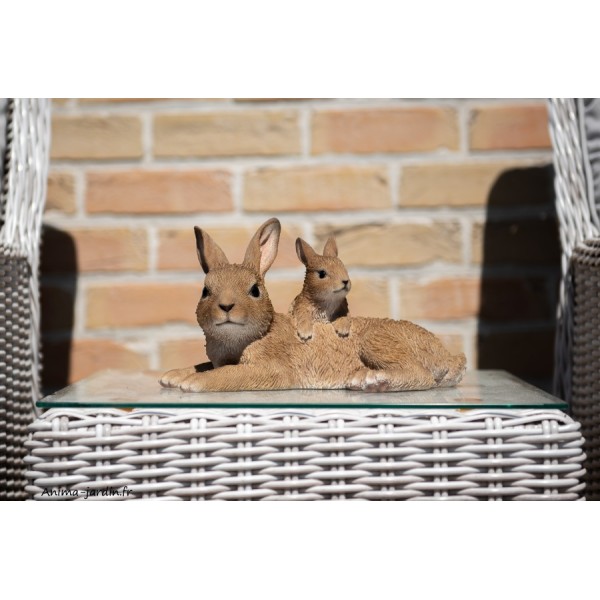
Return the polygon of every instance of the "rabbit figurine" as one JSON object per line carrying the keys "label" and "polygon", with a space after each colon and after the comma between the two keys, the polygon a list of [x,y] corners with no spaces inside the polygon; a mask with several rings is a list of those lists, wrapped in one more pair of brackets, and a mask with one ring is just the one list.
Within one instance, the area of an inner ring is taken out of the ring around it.
{"label": "rabbit figurine", "polygon": [[230,264],[223,252],[206,232],[195,227],[197,251],[200,263],[206,275],[196,314],[207,340],[206,351],[211,362],[166,372],[159,382],[166,387],[179,387],[185,391],[227,391],[293,389],[354,389],[368,391],[388,391],[417,390],[456,385],[465,371],[465,355],[452,356],[432,333],[408,321],[354,317],[350,319],[350,336],[340,337],[330,323],[314,322],[311,343],[303,343],[297,335],[293,316],[275,313],[264,283],[264,276],[276,257],[281,226],[277,219],[269,219],[257,231],[250,242],[242,265]]}
{"label": "rabbit figurine", "polygon": [[289,313],[293,319],[300,339],[307,342],[312,336],[314,322],[331,322],[339,336],[346,337],[350,330],[350,323],[347,296],[351,288],[351,283],[346,268],[338,256],[337,244],[333,236],[327,240],[322,255],[317,254],[309,244],[300,238],[296,239],[296,251],[299,258],[306,268],[306,275],[301,293],[295,298],[290,307]]}

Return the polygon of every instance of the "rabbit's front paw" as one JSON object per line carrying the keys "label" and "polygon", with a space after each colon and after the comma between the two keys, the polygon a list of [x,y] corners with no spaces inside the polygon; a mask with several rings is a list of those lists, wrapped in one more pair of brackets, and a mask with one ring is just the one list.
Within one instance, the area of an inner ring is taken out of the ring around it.
{"label": "rabbit's front paw", "polygon": [[371,370],[365,367],[356,371],[352,379],[346,389],[370,392],[381,392],[386,391],[389,387],[389,381],[384,371]]}
{"label": "rabbit's front paw", "polygon": [[187,377],[179,386],[182,391],[189,392],[199,392],[204,391],[203,379],[201,374],[195,373]]}
{"label": "rabbit's front paw", "polygon": [[351,320],[346,317],[342,317],[333,322],[333,324],[336,332],[338,336],[343,337],[348,337],[350,333],[351,325]]}
{"label": "rabbit's front paw", "polygon": [[300,340],[304,342],[310,340],[313,336],[313,328],[311,323],[310,326],[306,326],[298,325],[297,328],[297,334]]}
{"label": "rabbit's front paw", "polygon": [[179,387],[181,383],[194,372],[193,366],[192,368],[188,367],[189,368],[178,369],[174,369],[167,372],[163,375],[159,381],[160,385],[164,387]]}

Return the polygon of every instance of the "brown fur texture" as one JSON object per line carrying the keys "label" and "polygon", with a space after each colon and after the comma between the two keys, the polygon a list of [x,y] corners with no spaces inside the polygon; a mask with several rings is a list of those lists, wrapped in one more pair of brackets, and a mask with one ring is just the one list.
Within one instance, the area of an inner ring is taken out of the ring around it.
{"label": "brown fur texture", "polygon": [[179,387],[186,391],[224,391],[298,389],[355,389],[369,391],[419,390],[454,385],[461,379],[465,369],[465,355],[452,356],[433,334],[410,322],[382,319],[350,318],[350,335],[340,338],[331,323],[315,322],[311,341],[303,342],[297,337],[295,324],[291,315],[275,314],[264,285],[264,275],[276,257],[280,231],[278,219],[270,219],[259,228],[249,245],[242,265],[230,265],[221,249],[205,232],[196,228],[197,245],[200,262],[206,274],[205,288],[196,313],[207,340],[207,353],[212,363],[173,370],[164,374],[159,383],[166,387]]}
{"label": "brown fur texture", "polygon": [[302,290],[292,303],[289,310],[297,330],[297,334],[301,340],[306,341],[312,338],[313,327],[316,322],[325,323],[329,322],[333,323],[336,333],[343,337],[348,336],[351,326],[348,307],[347,296],[351,288],[351,282],[345,266],[338,257],[337,245],[334,238],[330,237],[326,243],[322,255],[317,254],[309,244],[300,238],[296,239],[296,251],[299,258],[306,268],[306,274]]}
{"label": "brown fur texture", "polygon": [[[198,322],[204,331],[207,342],[206,349],[207,355],[215,368],[229,364],[237,364],[245,348],[252,342],[264,336],[270,328],[274,313],[264,282],[264,275],[276,257],[280,230],[276,227],[269,226],[269,221],[250,241],[243,263],[239,265],[231,265],[218,245],[201,229],[195,228],[198,256],[202,267],[206,275],[202,296],[197,306],[196,314]],[[263,255],[261,249],[266,249]]]}

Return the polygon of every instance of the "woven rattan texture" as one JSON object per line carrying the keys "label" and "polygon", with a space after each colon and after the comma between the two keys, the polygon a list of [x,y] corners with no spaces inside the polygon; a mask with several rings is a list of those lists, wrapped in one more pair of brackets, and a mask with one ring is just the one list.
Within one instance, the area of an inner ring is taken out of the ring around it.
{"label": "woven rattan texture", "polygon": [[583,106],[582,99],[570,98],[554,98],[549,101],[550,132],[553,145],[556,205],[559,222],[562,251],[562,274],[557,315],[557,328],[555,350],[555,362],[554,393],[570,402],[572,394],[572,371],[573,301],[571,257],[575,248],[584,241],[598,236],[597,217],[593,200],[589,195],[583,133]]}
{"label": "woven rattan texture", "polygon": [[39,397],[40,356],[39,347],[39,298],[38,271],[41,222],[46,193],[50,132],[50,104],[47,99],[10,99],[6,119],[6,152],[2,185],[0,194],[0,498],[26,498],[22,459],[25,452],[26,425],[34,418],[34,403]]}
{"label": "woven rattan texture", "polygon": [[573,338],[573,374],[572,409],[574,417],[581,422],[583,434],[586,440],[587,499],[600,500],[600,238],[585,243],[575,249],[572,258],[574,277]]}
{"label": "woven rattan texture", "polygon": [[39,252],[42,216],[46,198],[50,137],[50,102],[46,99],[17,98],[11,99],[7,124],[7,147],[6,168],[0,201],[4,218],[0,232],[0,244],[11,249],[19,256],[27,256],[31,267],[29,282],[29,297],[31,325],[30,337],[32,368],[33,400],[39,399],[40,378],[39,322],[40,318],[38,274],[39,270]]}
{"label": "woven rattan texture", "polygon": [[27,425],[33,420],[32,395],[32,363],[31,358],[29,290],[30,266],[26,257],[15,256],[11,250],[0,246],[0,331],[3,338],[0,348],[0,499],[26,499],[24,468],[23,458],[26,452],[24,445],[27,435]]}
{"label": "woven rattan texture", "polygon": [[405,410],[367,411],[278,411],[180,410],[162,411],[99,409],[76,410],[51,409],[31,425],[27,461],[28,492],[36,499],[84,499],[89,490],[128,489],[132,495],[111,496],[111,500],[156,497],[167,499],[228,500],[412,499],[479,499],[483,500],[580,499],[584,490],[583,443],[579,424],[560,411],[520,410],[425,411]]}
{"label": "woven rattan texture", "polygon": [[559,219],[562,250],[562,278],[559,300],[555,354],[555,393],[571,403],[574,417],[582,421],[583,433],[586,439],[587,469],[587,498],[600,498],[600,453],[597,440],[600,427],[600,381],[597,343],[600,330],[598,326],[598,280],[600,267],[596,242],[585,241],[600,239],[599,217],[591,189],[589,157],[586,151],[585,110],[583,99],[564,98],[549,100],[550,129],[553,145],[557,215]]}

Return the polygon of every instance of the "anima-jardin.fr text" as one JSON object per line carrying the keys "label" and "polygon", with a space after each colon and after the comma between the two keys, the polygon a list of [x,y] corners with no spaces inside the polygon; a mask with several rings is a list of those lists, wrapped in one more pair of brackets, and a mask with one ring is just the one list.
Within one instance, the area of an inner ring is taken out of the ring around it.
{"label": "anima-jardin.fr text", "polygon": [[54,488],[55,489],[44,488],[40,496],[57,497],[70,497],[87,499],[91,497],[101,498],[104,497],[128,497],[133,491],[126,486],[122,488],[107,488],[90,489],[89,487],[84,490],[76,489]]}

